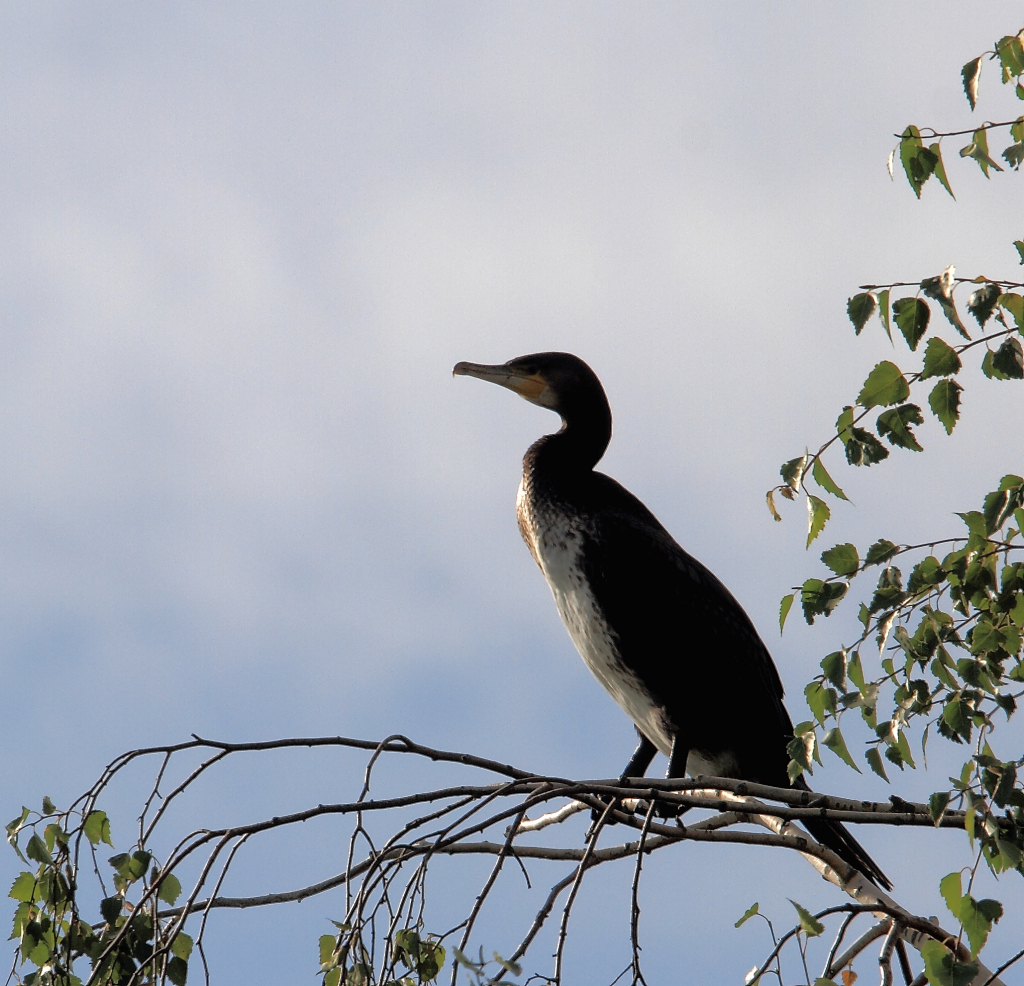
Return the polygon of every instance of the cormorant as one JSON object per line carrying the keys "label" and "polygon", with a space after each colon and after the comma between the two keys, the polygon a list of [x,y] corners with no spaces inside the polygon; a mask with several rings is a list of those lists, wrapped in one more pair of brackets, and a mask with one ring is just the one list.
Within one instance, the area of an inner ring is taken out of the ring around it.
{"label": "cormorant", "polygon": [[[789,787],[787,743],[793,738],[793,725],[782,700],[784,691],[776,666],[748,616],[726,587],[702,564],[683,550],[641,501],[614,480],[594,469],[611,440],[611,411],[600,380],[584,361],[568,353],[542,353],[515,358],[500,366],[459,362],[452,372],[495,383],[561,415],[561,430],[538,439],[526,452],[517,500],[518,529],[552,591],[561,618],[586,665],[636,725],[640,741],[622,776],[642,778],[658,750],[670,757],[666,777],[702,774],[744,779],[777,787]],[[890,890],[890,881],[841,823],[806,819],[803,823],[812,836],[880,886]],[[802,775],[793,786],[808,789]]]}

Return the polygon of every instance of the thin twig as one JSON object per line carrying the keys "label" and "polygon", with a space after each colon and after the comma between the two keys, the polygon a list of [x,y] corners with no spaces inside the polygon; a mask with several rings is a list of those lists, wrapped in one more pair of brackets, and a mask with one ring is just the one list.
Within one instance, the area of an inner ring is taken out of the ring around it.
{"label": "thin twig", "polygon": [[568,898],[562,912],[555,954],[553,979],[556,986],[560,986],[564,946],[567,938],[567,930],[570,913],[585,872],[609,813],[613,811],[618,801],[614,800],[609,801],[597,822],[593,825],[593,830],[588,839],[585,852],[578,866]]}
{"label": "thin twig", "polygon": [[1018,961],[1024,957],[1024,948],[1003,964],[997,968],[994,972],[985,982],[982,986],[989,986],[994,983],[1002,973]]}
{"label": "thin twig", "polygon": [[[947,132],[939,132],[930,127],[919,128],[920,137],[937,138],[952,136],[972,135],[976,132],[1011,126],[1020,121],[1020,117],[1013,120],[995,123],[986,123],[973,128],[966,130]],[[893,136],[899,139],[903,139],[905,134],[893,134]]]}
{"label": "thin twig", "polygon": [[649,803],[638,845],[631,889],[631,909],[630,932],[632,959],[632,969],[633,975],[632,986],[639,984],[648,985],[642,973],[639,954],[641,950],[638,932],[640,912],[638,897],[639,886],[646,841],[656,802],[652,799]]}
{"label": "thin twig", "polygon": [[[459,945],[459,950],[464,952],[469,940],[476,919],[503,866],[506,857],[511,848],[514,837],[525,814],[526,810],[525,804],[507,832],[505,841],[486,882],[480,893],[477,897],[466,923],[465,929]],[[451,986],[455,986],[459,965],[458,961],[453,961]]]}
{"label": "thin twig", "polygon": [[856,913],[850,913],[844,920],[839,929],[828,954],[821,978],[828,979],[832,978],[835,974],[833,961],[838,950],[849,927],[858,916]]}

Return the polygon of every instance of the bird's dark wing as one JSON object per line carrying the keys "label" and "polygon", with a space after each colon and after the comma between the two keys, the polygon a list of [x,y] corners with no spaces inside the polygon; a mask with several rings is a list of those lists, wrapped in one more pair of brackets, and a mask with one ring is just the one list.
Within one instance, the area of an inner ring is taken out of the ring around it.
{"label": "bird's dark wing", "polygon": [[601,496],[588,513],[582,565],[596,601],[615,636],[622,661],[642,680],[661,705],[689,749],[713,753],[732,752],[738,763],[738,777],[788,787],[786,744],[792,737],[792,723],[782,702],[783,686],[771,657],[746,613],[724,585],[703,565],[684,551],[637,499],[612,480],[601,476]]}
{"label": "bird's dark wing", "polygon": [[[789,787],[787,743],[792,739],[793,724],[782,702],[783,688],[776,666],[746,613],[725,586],[702,564],[684,551],[639,500],[618,484],[598,473],[588,515],[588,534],[583,547],[585,574],[597,603],[615,635],[621,659],[637,674],[664,708],[687,748],[715,755],[731,751],[737,762],[736,776],[778,787]],[[813,836],[886,890],[892,887],[884,873],[840,822],[808,818],[804,824]],[[809,791],[802,776],[794,786]]]}

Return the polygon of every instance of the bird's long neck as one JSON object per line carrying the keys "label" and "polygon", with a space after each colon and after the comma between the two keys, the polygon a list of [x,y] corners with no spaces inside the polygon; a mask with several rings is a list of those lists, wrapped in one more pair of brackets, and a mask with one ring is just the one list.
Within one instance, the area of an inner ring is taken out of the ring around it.
{"label": "bird's long neck", "polygon": [[564,487],[588,476],[605,452],[611,437],[611,416],[606,404],[602,407],[590,407],[585,414],[563,414],[563,426],[557,433],[544,436],[531,446],[524,457],[524,480],[530,485],[541,487]]}

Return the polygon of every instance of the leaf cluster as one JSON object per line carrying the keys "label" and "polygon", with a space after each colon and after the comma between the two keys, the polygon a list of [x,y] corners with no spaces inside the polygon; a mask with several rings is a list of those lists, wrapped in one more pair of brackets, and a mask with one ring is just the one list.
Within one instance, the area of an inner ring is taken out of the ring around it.
{"label": "leaf cluster", "polygon": [[[182,889],[173,874],[163,873],[148,851],[141,849],[109,857],[114,893],[99,902],[99,916],[90,923],[81,916],[77,899],[78,848],[83,839],[93,857],[102,843],[112,846],[109,820],[103,810],[77,807],[59,812],[48,797],[44,799],[41,813],[26,808],[6,826],[8,842],[25,864],[36,863],[38,867],[20,872],[8,894],[17,903],[11,939],[17,942],[19,965],[31,964],[36,969],[19,977],[24,986],[80,986],[82,979],[75,973],[76,960],[87,959],[90,965],[89,984],[162,983],[185,986],[193,943],[190,936],[157,916],[156,900],[173,904]],[[128,893],[135,884],[145,888],[144,900],[132,903]]]}
{"label": "leaf cluster", "polygon": [[[396,931],[390,938],[390,967],[393,974],[398,966],[405,972],[386,979],[380,986],[415,986],[435,982],[445,962],[446,950],[435,935],[422,937],[417,927],[408,927]],[[354,935],[352,923],[332,922],[339,929],[337,935],[325,935],[320,938],[320,970],[324,975],[324,986],[366,986],[374,981],[372,958],[358,933]]]}
{"label": "leaf cluster", "polygon": [[[806,621],[831,614],[847,593],[852,581],[870,568],[881,569],[871,595],[858,609],[863,633],[853,645],[831,653],[821,661],[821,672],[803,691],[812,718],[796,726],[790,748],[790,777],[812,770],[823,746],[858,772],[858,760],[888,782],[887,769],[917,767],[909,733],[918,728],[922,758],[932,731],[955,744],[971,744],[973,751],[947,789],[931,794],[928,808],[935,825],[952,806],[966,812],[965,827],[975,851],[993,873],[1024,872],[1024,796],[1019,749],[998,755],[994,748],[998,727],[1012,718],[1024,689],[1024,556],[1024,477],[1010,474],[984,499],[980,509],[959,513],[968,533],[926,545],[901,545],[879,538],[862,555],[854,544],[837,544],[820,555],[832,575],[807,580],[798,592]],[[977,900],[960,890],[959,873],[943,880],[942,893],[971,943],[971,959],[977,955],[1003,910],[997,900]],[[932,983],[968,982],[975,967],[938,941],[921,948]],[[852,710],[868,733],[858,757],[853,754],[843,731]],[[912,561],[908,577],[893,563],[898,559]],[[796,592],[783,599],[783,616],[793,604]],[[936,553],[939,542],[952,549]]]}
{"label": "leaf cluster", "polygon": [[[991,156],[988,141],[989,131],[1008,127],[1010,142],[999,156],[1016,171],[1024,160],[1024,115],[1013,120],[996,123],[986,122],[973,130],[942,133],[927,127],[930,143],[926,144],[920,128],[910,124],[899,134],[900,144],[889,154],[888,169],[891,177],[894,171],[894,160],[897,154],[909,184],[919,199],[925,182],[934,175],[949,194],[953,195],[942,157],[941,141],[943,137],[969,134],[970,142],[959,150],[960,157],[974,159],[987,179],[992,171],[1000,172],[1004,170]],[[964,91],[972,111],[976,108],[983,62],[987,59],[999,63],[1002,84],[1012,84],[1017,98],[1024,101],[1024,85],[1021,80],[1024,73],[1024,29],[1014,35],[1007,35],[995,42],[991,50],[967,62],[961,70]],[[1024,242],[1018,241],[1018,249],[1024,264]]]}
{"label": "leaf cluster", "polygon": [[[870,286],[848,300],[847,312],[858,336],[875,313],[891,343],[894,323],[911,352],[916,352],[930,330],[919,369],[907,372],[891,360],[880,361],[868,374],[853,403],[846,405],[836,420],[835,433],[814,452],[787,461],[779,468],[783,483],[766,493],[767,503],[774,520],[782,520],[776,505],[776,493],[791,501],[804,492],[808,511],[807,547],[815,540],[832,516],[824,497],[811,492],[806,482],[810,478],[822,492],[842,501],[849,499],[824,466],[823,455],[833,444],[842,444],[848,465],[870,466],[888,459],[891,449],[924,450],[915,429],[926,421],[920,404],[909,401],[915,386],[934,380],[927,395],[927,407],[949,436],[959,420],[964,387],[958,377],[963,367],[962,357],[973,348],[983,346],[980,368],[986,378],[999,381],[1024,380],[1024,350],[1019,337],[1024,337],[1024,295],[1011,290],[1024,284],[980,277],[969,280],[956,277],[952,265],[938,275],[919,281],[919,294],[890,300],[893,289],[904,285]],[[962,283],[976,286],[967,299],[967,309],[983,334],[973,339],[960,316],[953,294]],[[928,298],[932,300],[964,341],[951,344],[936,334]],[[838,587],[819,585],[819,600],[813,604],[814,612],[829,612],[839,602]]]}

